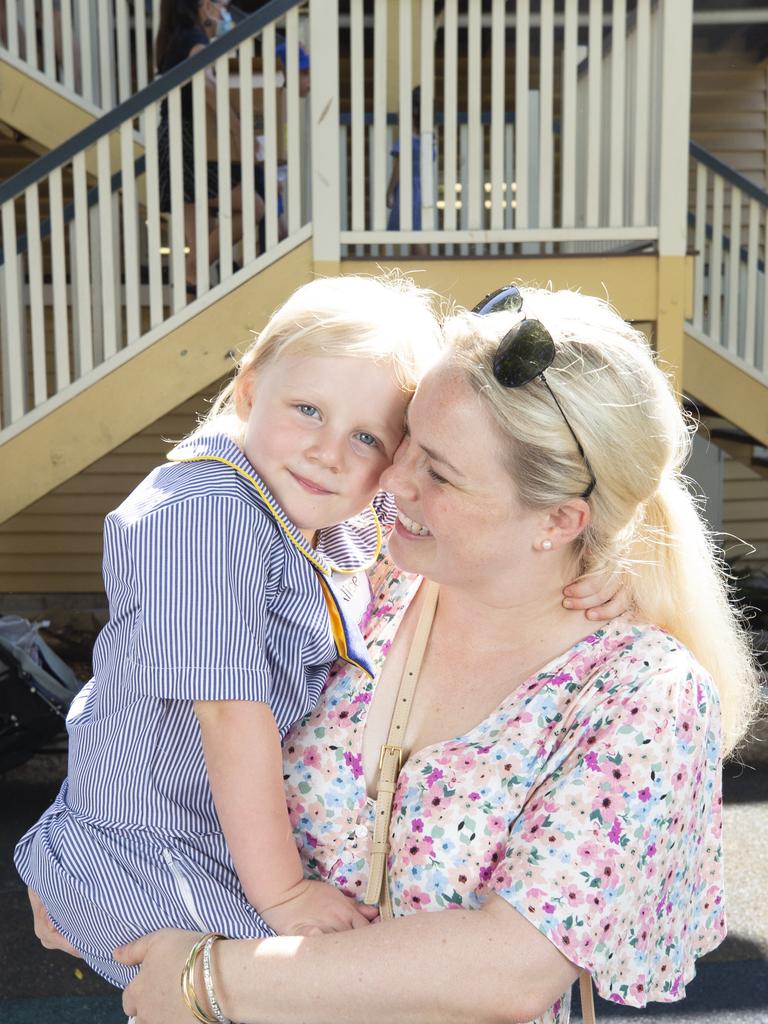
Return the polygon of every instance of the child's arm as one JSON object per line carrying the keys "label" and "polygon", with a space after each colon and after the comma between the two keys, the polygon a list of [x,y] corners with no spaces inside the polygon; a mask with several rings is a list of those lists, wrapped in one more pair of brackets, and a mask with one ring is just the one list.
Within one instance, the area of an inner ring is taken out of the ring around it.
{"label": "child's arm", "polygon": [[194,707],[199,722],[210,786],[221,825],[239,878],[248,899],[275,931],[284,934],[305,934],[343,930],[368,923],[372,911],[329,885],[304,879],[301,861],[294,841],[283,788],[282,757],[279,732],[267,703],[250,701],[196,701]]}

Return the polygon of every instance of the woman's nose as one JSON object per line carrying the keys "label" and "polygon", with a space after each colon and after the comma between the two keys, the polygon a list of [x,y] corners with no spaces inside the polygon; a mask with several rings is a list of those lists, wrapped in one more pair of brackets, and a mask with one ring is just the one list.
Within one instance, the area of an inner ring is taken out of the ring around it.
{"label": "woman's nose", "polygon": [[405,497],[412,497],[416,490],[414,459],[409,458],[410,444],[409,440],[406,436],[401,443],[396,452],[392,463],[382,474],[380,481],[381,488],[391,493]]}

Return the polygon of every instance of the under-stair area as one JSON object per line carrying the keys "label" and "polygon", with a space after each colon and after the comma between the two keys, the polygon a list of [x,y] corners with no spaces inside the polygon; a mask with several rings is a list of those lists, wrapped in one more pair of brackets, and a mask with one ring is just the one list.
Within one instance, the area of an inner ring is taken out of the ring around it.
{"label": "under-stair area", "polygon": [[[628,319],[648,325],[661,357],[675,368],[680,389],[758,447],[768,445],[765,260],[767,195],[752,181],[689,140],[687,103],[665,99],[690,96],[692,75],[680,40],[691,36],[691,4],[637,0],[602,11],[594,4],[484,4],[478,0],[364,3],[360,0],[272,1],[170,73],[150,81],[153,3],[140,24],[129,16],[90,26],[91,57],[101,32],[115,68],[102,59],[84,76],[84,49],[63,62],[41,24],[31,67],[22,32],[12,54],[0,28],[0,71],[23,98],[26,89],[48,89],[44,121],[57,122],[56,103],[62,97],[80,109],[85,126],[60,144],[20,119],[7,121],[0,156],[23,145],[0,185],[0,476],[14,485],[0,489],[1,590],[60,587],[81,552],[70,538],[85,533],[96,557],[100,518],[114,503],[110,489],[81,523],[71,502],[55,529],[57,501],[68,489],[97,488],[103,462],[180,407],[215,389],[241,347],[291,290],[317,273],[373,272],[393,265],[419,274],[419,281],[467,306],[500,281],[513,278],[607,294]],[[206,160],[218,163],[221,191],[217,205],[195,202],[192,221],[196,255],[189,289],[181,159],[169,159],[170,210],[161,211],[158,130],[164,123],[179,143],[184,90],[192,91],[195,174],[204,181]],[[400,228],[388,232],[385,194],[396,141],[402,155]],[[236,239],[229,166],[236,156],[244,169],[242,238]],[[61,560],[45,578],[25,559],[42,536]],[[248,168],[264,170],[266,216],[256,225]],[[302,96],[297,55],[301,43],[312,53],[310,93]],[[421,181],[421,225],[413,224],[410,191],[416,161]],[[126,492],[162,453],[151,450],[122,480]],[[207,116],[204,81],[215,72],[215,119]],[[77,588],[98,587],[91,558]],[[221,259],[209,249],[213,226],[220,232]],[[420,116],[411,117],[411,92],[421,90]],[[286,66],[275,55],[277,41],[286,42]],[[72,26],[83,6],[72,0]],[[278,188],[286,213],[278,219]]]}

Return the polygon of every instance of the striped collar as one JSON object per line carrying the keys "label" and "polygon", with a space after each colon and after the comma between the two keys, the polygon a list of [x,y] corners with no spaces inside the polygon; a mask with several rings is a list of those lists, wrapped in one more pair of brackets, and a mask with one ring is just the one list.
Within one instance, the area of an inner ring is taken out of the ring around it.
{"label": "striped collar", "polygon": [[222,424],[212,424],[198,430],[175,446],[165,457],[171,462],[208,461],[225,465],[250,482],[261,505],[267,509],[288,539],[323,576],[330,577],[335,573],[350,574],[366,570],[374,564],[381,550],[382,528],[372,503],[358,515],[340,524],[319,530],[317,547],[313,548],[304,536],[287,516],[241,449],[222,428]]}

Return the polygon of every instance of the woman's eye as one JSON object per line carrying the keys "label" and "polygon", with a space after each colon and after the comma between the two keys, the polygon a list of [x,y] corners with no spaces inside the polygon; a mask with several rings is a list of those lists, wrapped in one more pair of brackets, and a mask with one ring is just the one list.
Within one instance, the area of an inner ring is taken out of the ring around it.
{"label": "woman's eye", "polygon": [[299,403],[296,407],[299,412],[303,415],[310,417],[314,417],[319,416],[318,410],[313,406],[309,404],[305,403]]}
{"label": "woman's eye", "polygon": [[427,473],[430,478],[436,482],[441,483],[447,483],[446,479],[435,471],[431,467],[427,466]]}
{"label": "woman's eye", "polygon": [[378,439],[372,434],[365,432],[359,432],[356,436],[363,444],[370,447],[374,447],[379,444]]}

